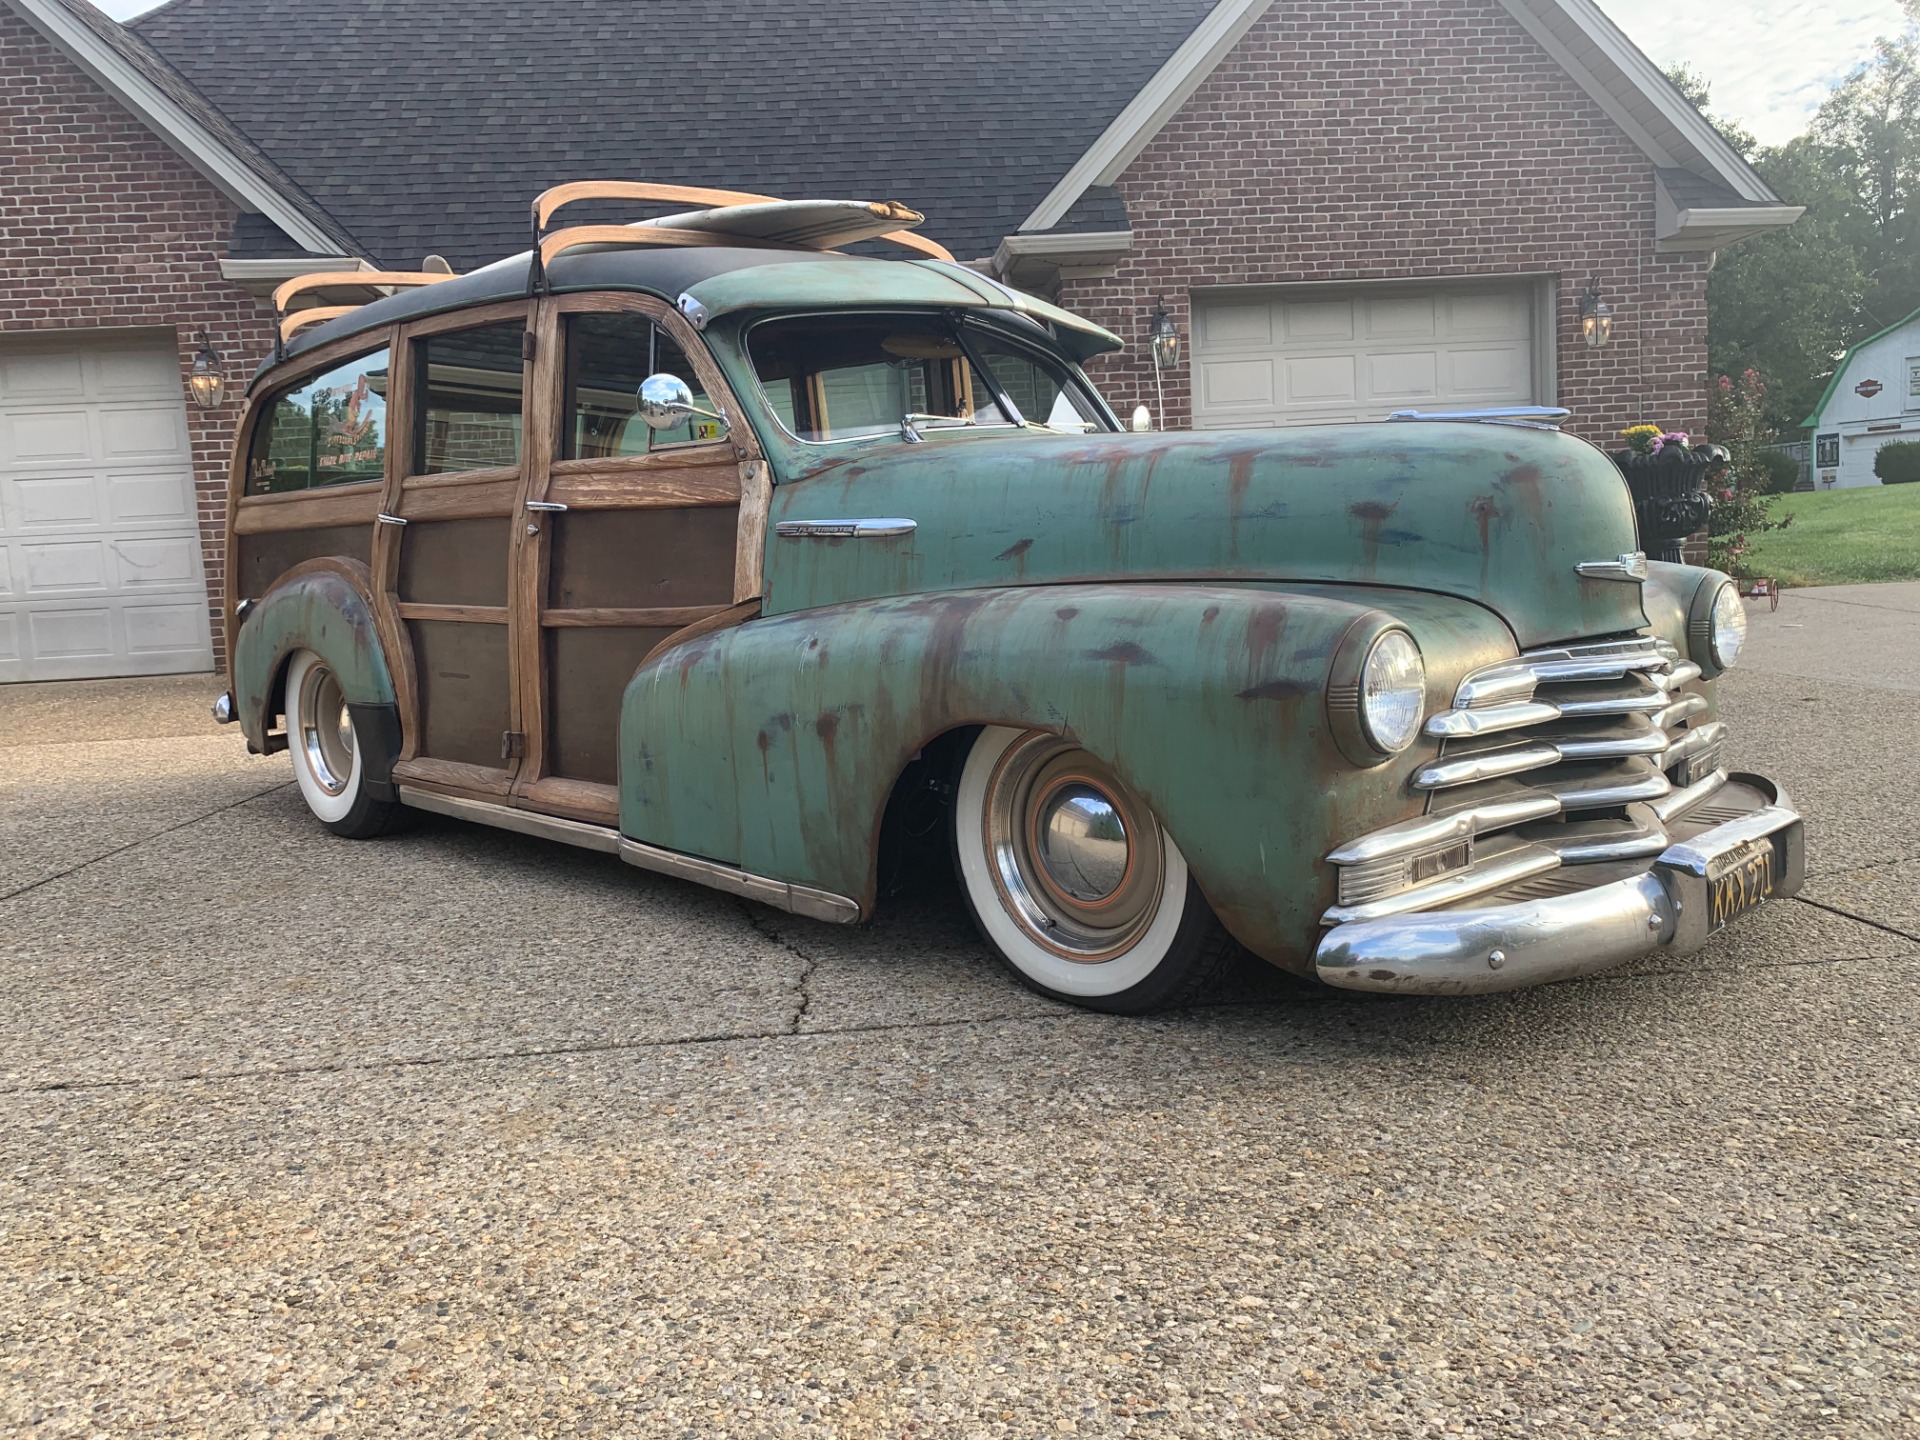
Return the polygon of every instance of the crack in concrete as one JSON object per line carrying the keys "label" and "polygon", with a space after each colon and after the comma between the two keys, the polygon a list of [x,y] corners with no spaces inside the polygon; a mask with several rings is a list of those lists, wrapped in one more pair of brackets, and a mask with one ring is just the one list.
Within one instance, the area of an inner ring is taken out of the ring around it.
{"label": "crack in concrete", "polygon": [[1850,608],[1864,608],[1895,614],[1913,614],[1917,612],[1905,607],[1881,605],[1855,600],[1849,600],[1813,593],[1805,589],[1790,589],[1782,591],[1783,597],[1790,596],[1794,599],[1813,603],[1838,605]]}
{"label": "crack in concrete", "polygon": [[747,922],[754,931],[779,946],[801,962],[801,971],[795,983],[796,1007],[785,1034],[798,1036],[811,1008],[811,982],[819,967],[818,959],[799,948],[778,931],[762,912],[764,908],[744,899],[737,901]]}
{"label": "crack in concrete", "polygon": [[121,855],[150,842],[220,815],[292,785],[295,781],[287,780],[275,784],[253,794],[166,827],[89,858],[58,872],[39,878],[0,895],[0,903],[6,902],[111,858]]}
{"label": "crack in concrete", "polygon": [[1899,938],[1911,941],[1920,941],[1920,933],[1911,932],[1861,914],[1856,913],[1801,895],[1792,897],[1797,903],[1866,925]]}

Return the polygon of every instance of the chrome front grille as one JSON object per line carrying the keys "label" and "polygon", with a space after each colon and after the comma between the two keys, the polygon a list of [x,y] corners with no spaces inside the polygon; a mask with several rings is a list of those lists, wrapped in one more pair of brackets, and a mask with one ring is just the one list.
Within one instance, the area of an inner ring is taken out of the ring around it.
{"label": "chrome front grille", "polygon": [[1429,718],[1425,733],[1442,741],[1439,755],[1415,772],[1411,784],[1428,801],[1426,814],[1347,844],[1328,858],[1339,868],[1339,902],[1323,917],[1330,924],[1458,904],[1491,892],[1554,883],[1544,878],[1561,869],[1649,862],[1671,843],[1670,825],[1711,798],[1724,783],[1724,725],[1706,718],[1712,701],[1695,687],[1703,672],[1670,645],[1652,636],[1526,653],[1469,675],[1458,687],[1452,707]]}

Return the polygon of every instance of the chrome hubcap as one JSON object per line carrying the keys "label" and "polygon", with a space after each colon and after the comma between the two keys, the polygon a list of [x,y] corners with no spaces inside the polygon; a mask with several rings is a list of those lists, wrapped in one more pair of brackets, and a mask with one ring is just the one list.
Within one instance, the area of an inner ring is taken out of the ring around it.
{"label": "chrome hubcap", "polygon": [[299,701],[301,749],[311,776],[330,795],[342,795],[351,779],[355,740],[351,718],[335,675],[323,665],[313,665],[303,676]]}
{"label": "chrome hubcap", "polygon": [[1037,733],[1018,739],[1000,759],[988,786],[983,824],[993,879],[1005,909],[1033,941],[1065,959],[1098,964],[1128,949],[1151,924],[1159,909],[1166,867],[1158,827],[1109,769],[1082,750],[1056,737]]}

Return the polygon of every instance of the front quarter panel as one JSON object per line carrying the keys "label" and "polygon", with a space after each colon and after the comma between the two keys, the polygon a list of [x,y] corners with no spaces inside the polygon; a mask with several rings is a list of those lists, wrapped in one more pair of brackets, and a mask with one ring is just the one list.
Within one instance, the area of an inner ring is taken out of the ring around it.
{"label": "front quarter panel", "polygon": [[1326,722],[1325,683],[1335,650],[1354,628],[1382,620],[1381,598],[1405,601],[1392,612],[1429,651],[1429,706],[1449,693],[1463,671],[1513,651],[1512,635],[1490,613],[1463,601],[1393,592],[1187,585],[1085,585],[957,592],[881,599],[762,619],[672,648],[640,671],[627,691],[622,720],[621,828],[634,839],[854,898],[870,914],[881,816],[895,779],[920,747],[957,725],[1002,724],[1066,734],[1113,766],[1167,825],[1220,918],[1243,943],[1273,961],[1306,971],[1332,881],[1321,858],[1340,840],[1419,813],[1406,777],[1434,748],[1425,739],[1394,760],[1362,770],[1339,754]]}

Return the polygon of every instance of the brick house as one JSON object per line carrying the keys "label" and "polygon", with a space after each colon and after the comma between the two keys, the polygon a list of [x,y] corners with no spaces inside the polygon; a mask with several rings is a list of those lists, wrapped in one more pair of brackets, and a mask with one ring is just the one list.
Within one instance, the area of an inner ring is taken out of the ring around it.
{"label": "brick house", "polygon": [[[1796,218],[1589,0],[973,0],[929,26],[892,0],[836,0],[798,9],[757,0],[652,0],[642,21],[617,0],[484,0],[380,7],[339,0],[177,0],[122,28],[79,0],[0,0],[0,72],[9,172],[0,281],[0,679],[205,667],[211,636],[199,586],[218,581],[225,451],[243,378],[271,344],[267,293],[279,279],[320,269],[417,266],[432,252],[463,270],[524,248],[527,199],[562,179],[622,176],[786,194],[899,198],[928,213],[925,233],[1004,282],[1054,296],[1133,342],[1095,375],[1122,414],[1145,402],[1167,427],[1263,426],[1373,418],[1398,408],[1533,402],[1568,405],[1577,430],[1596,438],[1642,417],[1690,430],[1705,420],[1705,281],[1718,249]],[[203,331],[226,362],[228,400],[204,411],[181,398]],[[1145,337],[1162,308],[1184,342],[1176,365],[1156,371]],[[1583,343],[1579,304],[1591,285],[1613,315],[1608,346]]]}

